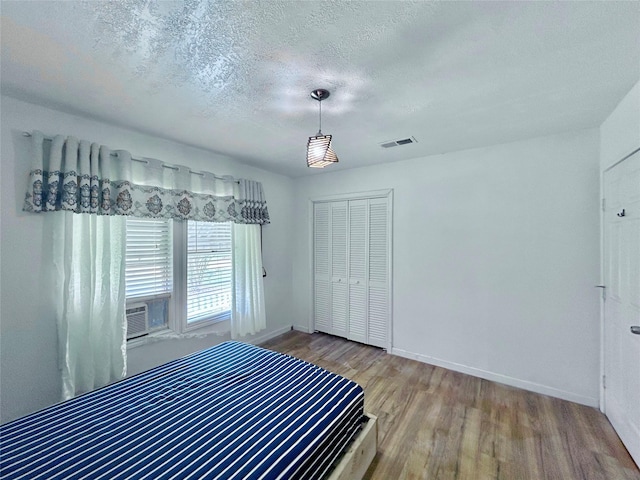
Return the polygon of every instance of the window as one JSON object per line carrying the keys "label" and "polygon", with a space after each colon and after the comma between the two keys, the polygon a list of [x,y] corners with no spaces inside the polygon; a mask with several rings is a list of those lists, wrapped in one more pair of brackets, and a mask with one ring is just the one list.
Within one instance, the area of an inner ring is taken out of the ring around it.
{"label": "window", "polygon": [[140,219],[127,217],[126,224],[126,252],[125,285],[127,304],[126,312],[128,328],[127,333],[127,339],[137,338],[148,334],[152,332],[168,328],[170,299],[173,291],[173,283],[172,232],[171,223],[165,220],[156,220]]}
{"label": "window", "polygon": [[127,232],[125,280],[126,284],[128,339],[141,337],[157,331],[170,329],[179,332],[195,329],[214,322],[229,319],[231,305],[232,253],[231,224],[193,221],[175,223],[171,220],[128,218],[126,224]]}
{"label": "window", "polygon": [[140,219],[127,217],[126,224],[126,298],[144,297],[167,294],[171,294],[173,287],[172,258],[171,231],[171,223],[165,220]]}
{"label": "window", "polygon": [[203,320],[229,318],[231,306],[231,279],[232,273],[231,224],[207,222],[188,221],[187,244],[187,326]]}

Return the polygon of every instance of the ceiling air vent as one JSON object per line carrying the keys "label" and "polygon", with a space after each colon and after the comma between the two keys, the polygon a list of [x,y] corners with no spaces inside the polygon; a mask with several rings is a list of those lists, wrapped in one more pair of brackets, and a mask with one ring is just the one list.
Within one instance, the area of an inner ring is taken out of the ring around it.
{"label": "ceiling air vent", "polygon": [[405,145],[414,143],[418,143],[414,136],[406,138],[405,138],[392,141],[384,142],[379,145],[383,148],[389,148],[397,146]]}

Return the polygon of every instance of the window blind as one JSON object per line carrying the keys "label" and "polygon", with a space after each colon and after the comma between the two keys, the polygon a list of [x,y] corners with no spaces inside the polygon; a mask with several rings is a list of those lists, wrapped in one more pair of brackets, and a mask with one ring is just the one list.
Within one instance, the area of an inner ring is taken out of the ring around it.
{"label": "window blind", "polygon": [[232,254],[231,223],[188,221],[187,250],[187,323],[207,319],[230,312],[231,304]]}
{"label": "window blind", "polygon": [[126,298],[143,297],[171,293],[173,288],[171,222],[167,220],[145,219],[127,217],[126,224],[126,265],[125,272]]}

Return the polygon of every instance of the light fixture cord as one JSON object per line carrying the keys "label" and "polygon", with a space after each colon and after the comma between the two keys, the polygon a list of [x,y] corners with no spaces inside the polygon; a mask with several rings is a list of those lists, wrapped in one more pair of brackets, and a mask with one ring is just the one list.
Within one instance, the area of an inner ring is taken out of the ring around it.
{"label": "light fixture cord", "polygon": [[321,132],[321,105],[322,103],[320,98],[319,103],[319,131],[318,133],[320,136]]}

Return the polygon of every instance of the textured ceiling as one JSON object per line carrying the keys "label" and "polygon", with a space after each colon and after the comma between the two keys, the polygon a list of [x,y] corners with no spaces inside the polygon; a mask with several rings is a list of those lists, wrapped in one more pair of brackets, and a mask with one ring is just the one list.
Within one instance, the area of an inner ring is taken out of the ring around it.
{"label": "textured ceiling", "polygon": [[[330,171],[424,156],[599,125],[640,77],[640,2],[399,2],[205,1],[5,1],[1,1],[1,93],[233,156],[244,162],[293,177],[322,173],[305,166],[306,139],[318,131],[318,103],[308,96],[313,88],[329,88],[332,97],[323,102],[322,132],[333,134],[333,146],[341,162],[326,168]],[[416,144],[383,150],[378,144],[414,135]]]}

